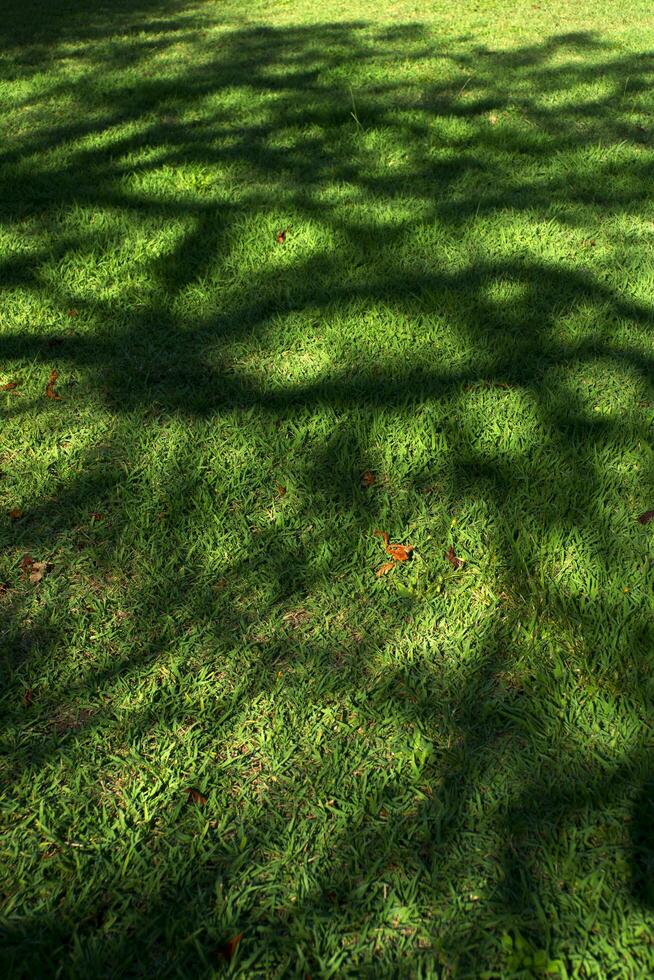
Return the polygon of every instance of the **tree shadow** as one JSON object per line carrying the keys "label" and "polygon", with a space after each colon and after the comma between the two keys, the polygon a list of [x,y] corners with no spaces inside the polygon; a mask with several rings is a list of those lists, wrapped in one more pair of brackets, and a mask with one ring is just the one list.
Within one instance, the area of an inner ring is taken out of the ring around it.
{"label": "tree shadow", "polygon": [[[92,398],[116,426],[104,446],[84,445],[77,460],[4,538],[15,553],[77,555],[78,584],[57,566],[35,600],[14,564],[3,604],[6,690],[2,711],[12,786],[38,781],[65,754],[83,761],[105,735],[113,751],[128,746],[152,779],[158,778],[151,740],[191,726],[200,710],[197,676],[223,686],[211,709],[215,732],[198,735],[197,769],[228,802],[205,817],[169,803],[124,863],[114,860],[123,788],[118,762],[112,794],[80,802],[78,825],[52,836],[56,907],[20,908],[3,931],[11,975],[47,970],[54,960],[105,975],[215,970],[225,937],[244,931],[243,970],[354,975],[474,974],[480,963],[502,969],[501,933],[520,928],[536,949],[559,948],[573,966],[585,940],[573,931],[574,901],[558,897],[559,879],[572,890],[594,854],[568,859],[580,813],[590,826],[622,807],[647,762],[641,743],[651,698],[651,553],[632,521],[605,506],[607,471],[617,452],[651,440],[650,420],[636,405],[652,395],[651,304],[609,275],[620,241],[608,244],[605,268],[583,259],[602,219],[637,216],[652,192],[650,138],[635,121],[647,110],[653,63],[643,54],[624,54],[596,35],[565,35],[509,52],[471,49],[469,38],[443,43],[419,23],[382,30],[360,22],[263,29],[232,25],[214,38],[215,20],[196,9],[142,2],[87,10],[83,4],[50,5],[35,36],[28,29],[29,4],[12,8],[0,31],[26,83],[42,69],[43,45],[69,46],[80,72],[52,72],[46,97],[85,111],[24,127],[1,153],[2,229],[19,235],[37,227],[31,247],[3,257],[0,273],[8,301],[46,310],[50,326],[26,325],[23,311],[0,336],[1,363],[58,367],[64,379],[80,374],[79,399]],[[234,430],[250,428],[253,457],[276,471],[290,462],[300,501],[287,526],[262,517],[272,505],[256,496],[221,503],[220,519],[246,542],[212,571],[221,536],[199,527],[201,488],[222,484],[189,443],[161,461],[156,485],[129,482],[164,444],[133,432],[172,420],[198,427],[220,425],[227,446]],[[438,541],[453,533],[448,519],[480,499],[486,509],[486,552],[497,557],[496,596],[471,598],[460,634],[447,632],[459,592],[475,579],[450,575],[441,599],[438,562],[428,560],[409,597],[388,593],[375,605],[360,566],[374,567],[373,529],[434,526]],[[279,673],[293,675],[308,710],[332,710],[340,727],[329,750],[344,754],[342,781],[332,785],[297,733],[293,773],[268,778],[266,752],[246,746],[235,782],[213,742],[238,739],[243,717],[274,696],[282,719],[294,694],[277,693]],[[421,733],[413,757],[368,788],[347,774],[352,729]],[[633,736],[609,758],[587,744],[569,699],[575,683],[608,700]],[[331,344],[325,366],[289,381],[281,373],[285,323],[308,312]],[[397,462],[394,495],[383,485],[364,500],[357,482],[364,465],[386,466],[380,439],[419,414],[428,446]],[[578,374],[587,367],[621,380],[631,397],[628,413],[594,416]],[[650,907],[647,786],[633,819],[633,900]],[[528,218],[546,243],[492,254],[478,221],[508,222]],[[52,616],[64,593],[89,634],[111,620],[117,640],[96,651],[69,649],[70,631]],[[59,658],[76,668],[41,697],[36,719],[26,723],[23,688]],[[237,891],[244,864],[264,870],[276,862],[275,903]],[[271,839],[288,844],[297,820],[312,861],[294,874],[270,848]],[[489,422],[493,412],[512,429],[515,398],[530,420],[521,445],[507,447]],[[40,403],[23,396],[6,410],[7,423],[40,414]],[[615,588],[634,561],[643,565],[636,597]],[[569,235],[570,253],[562,258],[546,246],[548,226]],[[274,234],[285,214],[299,245],[275,251]],[[320,609],[321,588],[337,577],[340,608]],[[398,83],[392,69],[410,57],[426,74]],[[453,240],[468,241],[467,259],[455,270],[445,261]],[[337,328],[370,317],[383,324],[378,345],[363,328]],[[569,560],[587,568],[587,591],[564,575]],[[433,915],[451,901],[461,914],[441,929]],[[90,287],[70,272],[83,261],[97,270]],[[240,803],[240,781],[261,787],[257,802]],[[143,890],[139,881],[154,860],[167,869]],[[148,252],[148,235],[169,228],[166,247]],[[384,316],[412,339],[395,349]],[[256,235],[271,241],[250,263],[247,243]],[[416,647],[410,633],[427,621],[435,632]],[[30,119],[44,100],[37,91],[21,104]],[[40,832],[64,818],[51,801]],[[314,434],[310,420],[320,411],[332,428]],[[303,616],[324,616],[320,630],[302,627]],[[249,368],[248,355],[269,364],[268,374]],[[564,648],[561,637],[572,621],[576,643]],[[221,668],[237,651],[239,677]],[[168,553],[152,554],[164,526]],[[627,144],[634,150],[627,164],[613,150]],[[189,656],[182,671],[166,651]],[[586,91],[601,73],[603,95]],[[93,806],[105,814],[100,840]],[[83,872],[92,884],[73,892]],[[589,329],[565,332],[572,319]]]}

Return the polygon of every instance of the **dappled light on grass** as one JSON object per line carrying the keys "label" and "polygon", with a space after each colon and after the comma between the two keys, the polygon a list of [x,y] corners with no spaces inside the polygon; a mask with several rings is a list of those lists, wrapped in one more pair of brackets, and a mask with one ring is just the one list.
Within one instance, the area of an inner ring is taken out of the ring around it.
{"label": "dappled light on grass", "polygon": [[560,961],[559,972],[651,973],[650,809],[653,620],[652,499],[651,64],[637,26],[619,38],[548,23],[531,38],[494,33],[467,10],[453,32],[438,20],[387,25],[365,18],[289,24],[240,23],[231,5],[141,2],[92,11],[74,3],[48,9],[32,42],[17,4],[1,27],[8,51],[0,80],[8,137],[0,151],[0,275],[3,283],[0,606],[4,688],[2,704],[5,927],[2,950],[9,970],[177,974],[214,972],[228,962],[243,975],[477,975]]}

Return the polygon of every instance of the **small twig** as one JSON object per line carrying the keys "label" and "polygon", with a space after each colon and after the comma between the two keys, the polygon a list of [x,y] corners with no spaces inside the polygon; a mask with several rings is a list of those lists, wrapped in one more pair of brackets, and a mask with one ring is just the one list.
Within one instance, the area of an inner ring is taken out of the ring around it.
{"label": "small twig", "polygon": [[460,97],[467,86],[469,82],[473,77],[473,75],[468,76],[468,77],[459,91],[457,95],[457,99],[458,98]]}
{"label": "small twig", "polygon": [[361,124],[359,119],[357,113],[356,105],[353,92],[351,84],[349,87],[352,101],[353,109],[350,114],[355,121],[359,129],[363,130],[362,124]]}

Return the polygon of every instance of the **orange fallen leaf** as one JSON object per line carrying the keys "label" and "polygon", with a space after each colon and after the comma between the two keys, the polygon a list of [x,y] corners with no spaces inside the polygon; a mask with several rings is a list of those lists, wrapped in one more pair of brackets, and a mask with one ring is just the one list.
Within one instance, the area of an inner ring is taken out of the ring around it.
{"label": "orange fallen leaf", "polygon": [[642,514],[638,517],[638,521],[642,524],[647,524],[654,520],[654,510],[650,510]]}
{"label": "orange fallen leaf", "polygon": [[24,516],[23,511],[18,508],[13,508],[15,509],[10,510],[9,515],[10,519],[14,521],[20,520]]}
{"label": "orange fallen leaf", "polygon": [[17,381],[12,381],[7,383],[6,383],[0,387],[0,391],[10,391],[15,389],[19,386]]}
{"label": "orange fallen leaf", "polygon": [[277,243],[282,244],[285,242],[286,238],[286,229],[282,229],[284,230],[281,230],[277,233],[276,238]]}
{"label": "orange fallen leaf", "polygon": [[386,574],[394,568],[395,566],[394,562],[385,562],[376,572],[376,577],[380,577]]}
{"label": "orange fallen leaf", "polygon": [[391,544],[386,546],[386,551],[390,554],[393,559],[399,562],[405,562],[409,559],[414,548],[412,545]]}
{"label": "orange fallen leaf", "polygon": [[389,533],[378,530],[374,530],[374,535],[383,538],[385,549],[395,561],[404,562],[408,560],[415,549],[412,545],[393,544],[389,543]]}
{"label": "orange fallen leaf", "polygon": [[243,938],[244,933],[239,933],[221,946],[219,952],[220,956],[224,959],[228,961],[232,959],[239,945]]}
{"label": "orange fallen leaf", "polygon": [[376,481],[375,475],[371,471],[367,471],[362,474],[360,481],[361,489],[367,489],[373,485]]}
{"label": "orange fallen leaf", "polygon": [[196,803],[199,805],[203,806],[207,803],[207,799],[200,791],[193,787],[189,787],[186,791],[188,795],[188,801]]}
{"label": "orange fallen leaf", "polygon": [[462,568],[464,564],[464,560],[456,556],[453,546],[450,546],[446,554],[447,559],[455,570]]}
{"label": "orange fallen leaf", "polygon": [[54,368],[50,375],[49,380],[46,386],[45,393],[47,397],[56,400],[61,400],[60,396],[54,391],[54,386],[58,378],[58,373]]}

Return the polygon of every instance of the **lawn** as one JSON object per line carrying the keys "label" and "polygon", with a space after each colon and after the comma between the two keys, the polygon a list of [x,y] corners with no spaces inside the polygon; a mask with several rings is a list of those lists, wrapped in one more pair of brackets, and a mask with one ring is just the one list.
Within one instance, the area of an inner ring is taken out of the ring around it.
{"label": "lawn", "polygon": [[[0,968],[4,977],[644,978],[654,975],[654,524],[654,269],[654,11],[649,0],[396,0],[203,0],[5,0],[0,21],[0,739]],[[377,530],[408,549],[389,555]]]}

